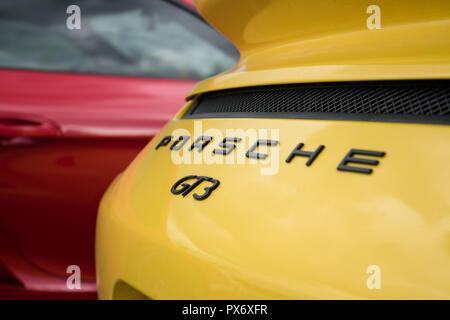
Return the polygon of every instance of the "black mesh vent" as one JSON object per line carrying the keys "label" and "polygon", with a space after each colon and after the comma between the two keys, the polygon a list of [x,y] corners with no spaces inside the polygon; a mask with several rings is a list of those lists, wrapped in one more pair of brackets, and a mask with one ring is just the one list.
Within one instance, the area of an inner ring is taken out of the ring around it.
{"label": "black mesh vent", "polygon": [[362,120],[378,120],[382,121],[388,119],[409,121],[417,116],[426,121],[448,122],[450,114],[450,81],[398,81],[384,82],[337,83],[298,85],[269,86],[233,89],[206,93],[201,96],[193,107],[186,113],[185,118],[256,117],[295,118],[352,119],[359,115]]}

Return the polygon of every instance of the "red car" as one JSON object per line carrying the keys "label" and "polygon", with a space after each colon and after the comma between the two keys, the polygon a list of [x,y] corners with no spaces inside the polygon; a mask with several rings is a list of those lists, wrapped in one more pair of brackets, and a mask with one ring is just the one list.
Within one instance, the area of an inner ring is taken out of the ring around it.
{"label": "red car", "polygon": [[[144,0],[112,2],[105,0],[77,2],[80,12],[80,29],[69,27],[68,19],[72,18],[71,1],[52,0],[43,2],[29,1],[1,1],[0,6],[0,131],[0,298],[95,298],[94,237],[97,206],[101,196],[111,182],[183,104],[185,95],[197,80],[228,69],[238,60],[238,54],[234,47],[197,15],[189,1]],[[68,277],[73,275],[72,265],[79,267],[81,278],[80,289],[67,286]]]}

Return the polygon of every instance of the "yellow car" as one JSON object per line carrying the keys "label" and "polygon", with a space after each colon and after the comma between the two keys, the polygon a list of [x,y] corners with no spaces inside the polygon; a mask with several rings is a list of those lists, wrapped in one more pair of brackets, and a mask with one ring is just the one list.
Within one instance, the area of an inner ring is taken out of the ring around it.
{"label": "yellow car", "polygon": [[450,299],[450,2],[438,0],[317,1],[295,0],[198,0],[196,4],[201,15],[240,49],[241,59],[233,69],[199,83],[188,95],[186,104],[110,186],[100,203],[96,240],[96,264],[100,299],[146,298],[160,299]]}

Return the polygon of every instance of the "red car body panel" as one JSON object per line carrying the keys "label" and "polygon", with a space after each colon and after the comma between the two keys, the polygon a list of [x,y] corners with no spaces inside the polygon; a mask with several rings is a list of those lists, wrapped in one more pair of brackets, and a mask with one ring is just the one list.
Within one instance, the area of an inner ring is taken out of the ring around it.
{"label": "red car body panel", "polygon": [[95,137],[134,137],[141,138],[156,134],[173,113],[183,105],[187,93],[196,81],[164,79],[136,78],[116,76],[92,75],[10,70],[0,70],[0,108],[3,120],[5,117],[14,118],[16,114],[19,120],[26,120],[54,124],[64,137],[72,138]]}
{"label": "red car body panel", "polygon": [[[195,81],[136,78],[125,77],[8,70],[0,70],[0,265],[0,298],[96,298],[94,260],[94,234],[97,206],[101,196],[114,177],[123,170],[142,148],[161,128],[185,102],[184,98]],[[72,264],[81,268],[82,289],[72,293],[66,286],[66,268]]]}

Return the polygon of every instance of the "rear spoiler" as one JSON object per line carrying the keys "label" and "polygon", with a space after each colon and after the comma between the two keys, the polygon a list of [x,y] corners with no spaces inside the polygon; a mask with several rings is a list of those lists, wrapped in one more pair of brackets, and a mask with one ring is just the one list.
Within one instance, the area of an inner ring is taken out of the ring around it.
{"label": "rear spoiler", "polygon": [[450,79],[450,1],[434,0],[425,1],[389,0],[378,0],[372,3],[364,0],[343,1],[327,0],[320,1],[292,0],[197,0],[196,4],[199,12],[210,24],[236,45],[241,54],[241,60],[232,70],[200,83],[190,92],[189,97],[208,91],[258,85],[315,82],[381,80],[433,79]]}

